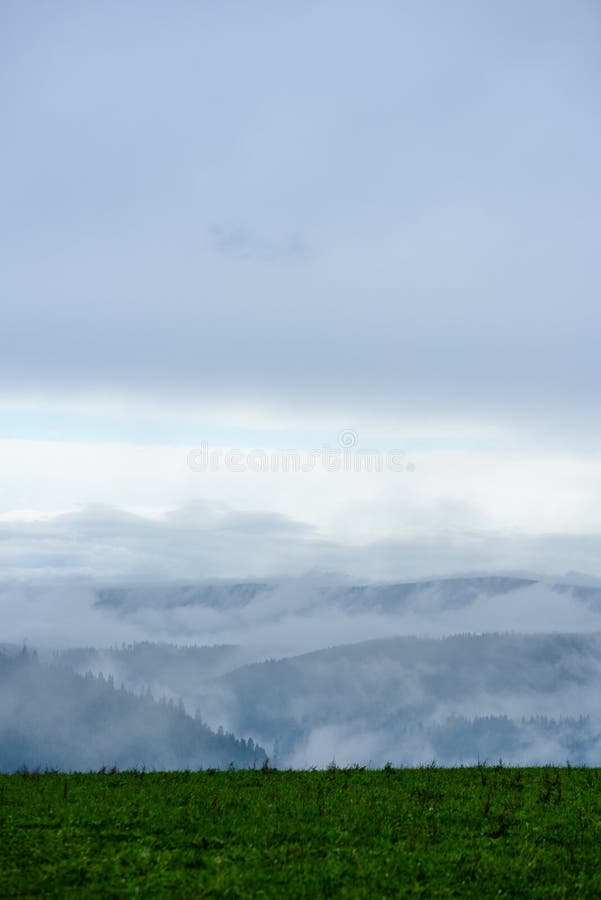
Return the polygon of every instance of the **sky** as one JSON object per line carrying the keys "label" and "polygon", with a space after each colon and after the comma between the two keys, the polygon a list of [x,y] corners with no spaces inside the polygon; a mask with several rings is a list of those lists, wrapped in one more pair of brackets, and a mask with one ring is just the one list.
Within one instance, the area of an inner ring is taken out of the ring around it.
{"label": "sky", "polygon": [[[492,567],[560,572],[576,566],[601,576],[601,467],[598,405],[601,200],[601,8],[595,0],[479,2],[190,3],[4,0],[0,7],[0,510],[4,569],[28,578],[35,572],[162,576],[299,572],[317,566],[389,578]],[[329,471],[321,455],[312,472],[253,471],[247,452],[271,465],[276,450],[337,452],[343,471]],[[203,447],[243,453],[244,472],[221,460],[214,470],[199,470],[193,451]],[[383,471],[344,471],[346,452],[377,451]],[[156,523],[165,537],[158,551],[137,552]],[[109,556],[97,549],[110,519],[113,537]],[[176,549],[181,520],[186,520],[185,559]]]}

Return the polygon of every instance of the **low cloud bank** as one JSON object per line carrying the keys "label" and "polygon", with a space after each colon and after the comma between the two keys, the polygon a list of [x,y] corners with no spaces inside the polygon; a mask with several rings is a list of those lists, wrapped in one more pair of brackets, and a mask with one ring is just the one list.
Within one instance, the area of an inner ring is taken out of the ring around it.
{"label": "low cloud bank", "polygon": [[514,534],[470,527],[450,527],[446,520],[440,530],[427,531],[423,527],[411,534],[399,531],[399,538],[382,540],[334,539],[313,525],[276,512],[257,512],[210,502],[198,502],[152,516],[134,514],[115,507],[94,505],[56,516],[3,518],[0,522],[0,562],[4,581],[46,583],[53,581],[118,583],[132,581],[163,582],[220,578],[253,579],[298,577],[308,572],[339,572],[354,580],[402,580],[467,572],[588,572],[600,577],[601,534]]}

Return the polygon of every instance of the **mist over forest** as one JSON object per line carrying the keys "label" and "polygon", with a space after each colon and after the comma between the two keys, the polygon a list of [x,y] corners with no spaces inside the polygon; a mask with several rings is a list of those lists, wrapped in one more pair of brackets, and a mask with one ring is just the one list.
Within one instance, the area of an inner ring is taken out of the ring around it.
{"label": "mist over forest", "polygon": [[[472,576],[386,584],[353,584],[327,575],[299,579],[202,583],[86,585],[88,615],[99,616],[106,634],[117,634],[121,623],[137,631],[138,639],[101,646],[64,646],[51,626],[36,649],[14,643],[0,647],[0,766],[6,770],[22,767],[97,768],[104,766],[162,768],[242,767],[269,764],[283,768],[337,765],[451,765],[500,760],[513,764],[582,763],[592,765],[601,760],[601,718],[597,699],[601,690],[601,586],[583,577],[555,582],[528,577]],[[177,624],[178,643],[156,640],[166,623]],[[41,614],[48,596],[40,585],[28,589]],[[473,627],[485,620],[499,622],[500,630]],[[548,629],[541,611],[547,609],[547,622],[564,624],[563,630]],[[50,595],[53,605],[58,597],[56,585]]]}

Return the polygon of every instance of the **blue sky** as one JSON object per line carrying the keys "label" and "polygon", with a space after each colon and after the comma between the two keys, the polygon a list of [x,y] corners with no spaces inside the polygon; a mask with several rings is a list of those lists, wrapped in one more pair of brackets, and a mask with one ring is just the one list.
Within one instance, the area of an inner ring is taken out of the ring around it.
{"label": "blue sky", "polygon": [[[0,304],[0,440],[51,441],[78,446],[113,444],[148,446],[197,443],[307,447],[334,444],[340,428],[353,427],[366,445],[450,453],[431,481],[443,485],[454,452],[489,452],[491,479],[502,469],[503,454],[521,452],[545,466],[562,453],[585,506],[588,466],[597,453],[600,307],[601,153],[601,9],[596,2],[329,2],[270,3],[38,2],[5,0],[0,7]],[[61,469],[64,508],[98,497],[93,466],[87,486]],[[42,498],[4,486],[2,512],[18,506],[49,508]],[[199,499],[201,488],[187,486],[148,504],[165,506]],[[142,506],[123,491],[102,486],[108,503]],[[598,528],[587,508],[574,516],[587,533]],[[238,483],[228,502],[251,503]],[[470,479],[452,489],[473,499]],[[270,509],[278,498],[268,490],[262,503]],[[465,526],[449,514],[448,528]],[[494,518],[482,493],[477,501]],[[399,511],[408,500],[398,488]]]}

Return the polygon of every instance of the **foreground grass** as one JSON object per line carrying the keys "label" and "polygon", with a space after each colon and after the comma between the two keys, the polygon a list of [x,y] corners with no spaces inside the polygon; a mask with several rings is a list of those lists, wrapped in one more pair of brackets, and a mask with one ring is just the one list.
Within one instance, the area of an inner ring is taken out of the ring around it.
{"label": "foreground grass", "polygon": [[5,897],[202,897],[206,896],[323,897],[449,896],[462,897],[601,897],[601,769],[523,769],[478,767],[461,769],[337,770],[302,772],[267,771],[82,774],[35,773],[0,776],[0,896]]}

